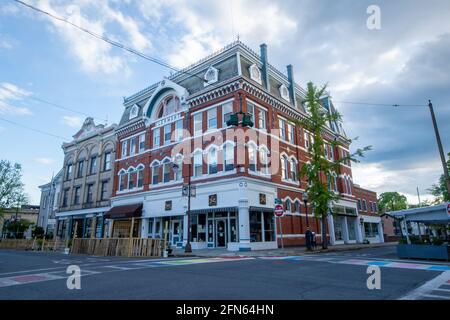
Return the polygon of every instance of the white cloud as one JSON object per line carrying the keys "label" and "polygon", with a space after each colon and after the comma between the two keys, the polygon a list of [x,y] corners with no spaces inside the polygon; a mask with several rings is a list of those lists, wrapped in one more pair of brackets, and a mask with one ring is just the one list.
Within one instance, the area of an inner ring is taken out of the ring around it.
{"label": "white cloud", "polygon": [[395,191],[405,195],[411,203],[417,203],[417,197],[416,188],[419,187],[422,199],[434,199],[427,189],[437,181],[441,173],[440,169],[440,162],[437,160],[433,162],[419,163],[408,163],[402,168],[391,169],[385,166],[381,163],[358,163],[354,164],[352,170],[354,183],[361,183],[361,186],[375,191],[379,194],[384,192]]}
{"label": "white cloud", "polygon": [[45,165],[49,165],[54,163],[54,159],[43,157],[39,157],[41,158],[35,158],[35,161],[41,164]]}
{"label": "white cloud", "polygon": [[[38,7],[55,15],[66,18],[70,22],[89,30],[100,35],[105,36],[128,45],[138,50],[144,50],[150,47],[150,41],[147,36],[142,33],[138,22],[131,17],[125,15],[119,11],[112,9],[109,2],[94,2],[82,0],[73,1],[68,4],[62,4],[58,2],[50,0],[36,0],[35,3]],[[118,54],[113,53],[113,46],[91,36],[65,23],[52,19],[47,20],[53,25],[55,31],[66,43],[69,47],[69,51],[80,61],[82,70],[88,73],[97,73],[112,74],[119,73],[127,75],[131,72],[122,53]],[[121,39],[123,33],[128,35],[125,39]],[[115,28],[118,24],[119,29]]]}
{"label": "white cloud", "polygon": [[32,94],[26,90],[19,87],[10,83],[4,82],[0,84],[0,114],[19,115],[17,116],[29,115],[33,114],[28,108],[21,106],[19,107],[10,103],[16,103],[21,100],[25,97]]}
{"label": "white cloud", "polygon": [[83,121],[80,117],[74,116],[63,116],[62,119],[62,123],[74,128],[80,128],[83,122]]}

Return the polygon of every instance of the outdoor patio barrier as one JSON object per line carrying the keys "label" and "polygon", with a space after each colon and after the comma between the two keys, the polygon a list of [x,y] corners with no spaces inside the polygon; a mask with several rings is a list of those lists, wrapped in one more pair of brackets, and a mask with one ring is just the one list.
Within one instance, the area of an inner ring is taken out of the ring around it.
{"label": "outdoor patio barrier", "polygon": [[101,239],[93,238],[74,238],[72,244],[71,253],[104,256],[125,256],[129,257],[146,256],[162,256],[163,250],[165,246],[164,240],[147,238],[99,238]]}
{"label": "outdoor patio barrier", "polygon": [[399,258],[424,259],[449,260],[449,256],[450,246],[446,245],[437,245],[415,244],[398,244],[397,247],[397,254]]}
{"label": "outdoor patio barrier", "polygon": [[0,249],[28,250],[45,251],[62,251],[67,244],[66,241],[59,239],[49,239],[51,240],[43,239],[38,239],[0,239]]}

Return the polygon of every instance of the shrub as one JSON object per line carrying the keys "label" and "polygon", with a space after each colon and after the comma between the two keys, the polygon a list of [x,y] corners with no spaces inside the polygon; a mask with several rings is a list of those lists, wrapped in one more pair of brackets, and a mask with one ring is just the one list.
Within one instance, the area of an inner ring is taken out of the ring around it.
{"label": "shrub", "polygon": [[438,246],[443,244],[444,242],[442,239],[438,238],[433,238],[432,243],[434,245],[438,245]]}

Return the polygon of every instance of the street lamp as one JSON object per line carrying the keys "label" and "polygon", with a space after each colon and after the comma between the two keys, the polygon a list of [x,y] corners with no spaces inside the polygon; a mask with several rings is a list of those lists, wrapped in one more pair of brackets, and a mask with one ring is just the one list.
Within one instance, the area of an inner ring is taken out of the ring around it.
{"label": "street lamp", "polygon": [[[254,124],[249,113],[244,113],[242,109],[242,96],[240,93],[239,97],[240,101],[240,111],[233,114],[231,114],[230,118],[226,122],[227,126],[237,126],[241,125],[243,127],[253,127]],[[242,117],[241,122],[239,119],[240,114]]]}
{"label": "street lamp", "polygon": [[[187,227],[187,240],[185,248],[185,253],[191,253],[192,251],[190,240],[190,222],[191,224],[190,213],[191,193],[191,164],[189,164],[188,183],[188,187],[187,194],[188,198],[187,217],[188,222]],[[177,176],[179,172],[180,174],[181,169],[179,165],[176,163],[172,163],[172,169]]]}
{"label": "street lamp", "polygon": [[307,209],[308,196],[307,192],[304,192],[302,195],[302,199],[304,203],[305,207],[306,215],[306,223],[307,227],[309,227],[308,216],[308,207]]}

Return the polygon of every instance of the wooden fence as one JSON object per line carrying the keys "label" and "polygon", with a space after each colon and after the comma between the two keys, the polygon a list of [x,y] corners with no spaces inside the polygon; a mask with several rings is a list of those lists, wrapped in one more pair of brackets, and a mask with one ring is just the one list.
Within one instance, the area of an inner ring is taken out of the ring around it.
{"label": "wooden fence", "polygon": [[126,256],[130,257],[143,256],[162,256],[163,250],[165,246],[164,240],[147,238],[74,238],[72,244],[71,253],[80,254],[84,254],[102,256]]}
{"label": "wooden fence", "polygon": [[59,251],[63,251],[67,245],[67,241],[59,239],[49,239],[51,240],[43,239],[38,239],[0,239],[0,249],[9,249],[22,250]]}

